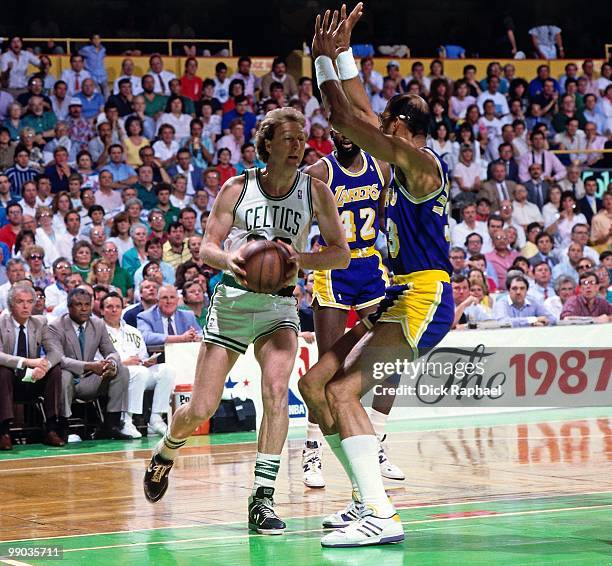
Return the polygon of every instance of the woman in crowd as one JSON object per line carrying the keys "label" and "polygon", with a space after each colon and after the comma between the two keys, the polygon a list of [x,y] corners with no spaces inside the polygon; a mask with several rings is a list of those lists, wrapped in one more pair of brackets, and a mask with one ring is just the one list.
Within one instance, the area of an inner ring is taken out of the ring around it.
{"label": "woman in crowd", "polygon": [[515,78],[510,82],[508,99],[511,101],[515,100],[519,100],[520,102],[522,112],[525,113],[527,110],[529,104],[528,89],[528,84],[526,80],[522,78]]}
{"label": "woman in crowd", "polygon": [[72,251],[72,271],[76,273],[80,273],[84,281],[88,281],[90,276],[92,260],[93,260],[93,247],[88,241],[80,240],[74,244]]}
{"label": "woman in crowd", "polygon": [[466,144],[471,146],[473,151],[473,162],[481,165],[480,160],[481,162],[480,144],[477,140],[472,128],[464,121],[459,127],[457,134],[457,141],[460,146]]}
{"label": "woman in crowd", "polygon": [[435,126],[432,137],[428,139],[427,146],[437,153],[446,163],[449,169],[449,174],[451,174],[457,163],[459,155],[459,148],[457,143],[450,140],[450,133],[446,123],[440,122]]}
{"label": "woman in crowd", "polygon": [[14,246],[12,252],[12,258],[23,258],[23,254],[26,248],[35,244],[36,244],[34,231],[30,230],[22,230],[17,234]]}
{"label": "woman in crowd", "polygon": [[111,229],[110,237],[108,241],[112,241],[117,247],[119,256],[117,261],[121,262],[124,253],[128,251],[133,245],[132,240],[129,235],[130,225],[130,220],[127,212],[124,211],[117,214],[113,219]]}
{"label": "woman in crowd", "polygon": [[323,157],[333,151],[333,144],[330,140],[327,130],[324,126],[316,122],[311,125],[310,136],[307,142],[307,145],[315,150],[319,158]]}
{"label": "woman in crowd", "polygon": [[526,276],[530,279],[533,279],[533,275],[529,261],[523,256],[519,256],[515,258],[509,271],[512,270],[518,270],[522,272]]}
{"label": "woman in crowd", "polygon": [[467,107],[465,117],[465,121],[464,123],[471,127],[474,136],[478,140],[481,132],[480,119],[481,115],[478,107],[475,103]]}
{"label": "woman in crowd", "polygon": [[476,103],[475,97],[469,95],[469,90],[465,80],[458,80],[455,84],[454,95],[450,98],[449,115],[450,119],[456,122],[465,118],[468,107]]}
{"label": "woman in crowd", "polygon": [[53,214],[53,218],[52,225],[54,232],[60,235],[66,232],[65,221],[64,219],[67,212],[72,210],[72,203],[68,192],[64,191],[57,192],[53,198],[51,206]]}
{"label": "woman in crowd", "polygon": [[142,223],[142,215],[143,205],[141,200],[137,198],[130,198],[125,204],[125,210],[127,213],[130,226]]}
{"label": "woman in crowd", "polygon": [[562,249],[567,247],[571,242],[571,236],[572,228],[578,223],[587,224],[585,216],[581,213],[577,213],[577,208],[576,199],[572,191],[564,191],[561,195],[561,201],[559,209],[559,215],[557,219],[545,229],[551,235],[555,237],[556,244]]}
{"label": "woman in crowd", "polygon": [[135,168],[139,167],[143,163],[139,154],[141,148],[150,145],[150,141],[143,135],[143,124],[141,119],[136,116],[129,116],[125,122],[125,129],[126,135],[123,137],[122,142],[125,152],[125,160],[127,164]]}
{"label": "woman in crowd", "polygon": [[245,82],[241,79],[232,79],[229,85],[229,97],[227,101],[223,104],[222,109],[224,114],[229,112],[235,108],[235,97],[244,95],[245,87]]}
{"label": "woman in crowd", "polygon": [[218,162],[215,168],[219,174],[220,178],[220,183],[221,187],[229,178],[236,176],[236,170],[234,166],[230,163],[231,155],[231,151],[227,148],[222,148],[218,150],[217,155]]}
{"label": "woman in crowd", "polygon": [[53,283],[54,279],[50,271],[46,269],[44,264],[45,254],[44,249],[38,245],[29,245],[24,251],[23,256],[29,268],[29,275],[35,286],[44,289]]}
{"label": "woman in crowd", "polygon": [[542,212],[545,228],[546,228],[555,222],[559,217],[559,212],[561,204],[561,200],[562,190],[559,185],[555,184],[550,186],[548,196],[548,201],[542,208]]}
{"label": "woman in crowd", "polygon": [[90,283],[93,287],[99,285],[106,288],[110,291],[114,291],[122,295],[121,289],[118,288],[112,285],[112,273],[113,269],[106,259],[100,258],[93,261],[91,268]]}
{"label": "woman in crowd", "polygon": [[2,124],[4,126],[9,130],[12,142],[19,140],[22,127],[22,108],[20,104],[15,101],[8,106],[6,117]]}
{"label": "woman in crowd", "polygon": [[189,136],[190,131],[189,128],[192,117],[188,114],[185,113],[184,104],[180,96],[176,94],[172,94],[168,99],[164,113],[157,119],[157,127],[158,135],[162,125],[168,124],[173,126],[176,139],[181,139]]}
{"label": "woman in crowd", "polygon": [[99,187],[99,176],[98,171],[93,168],[93,162],[90,153],[86,149],[77,154],[77,172],[82,178],[81,188],[90,188],[96,191]]}
{"label": "woman in crowd", "polygon": [[190,123],[190,136],[181,140],[180,145],[190,151],[193,166],[204,170],[213,162],[215,151],[214,145],[210,137],[203,133],[203,125],[202,120],[198,118],[193,118]]}
{"label": "woman in crowd", "polygon": [[505,229],[508,239],[508,244],[511,249],[518,252],[520,250],[518,242],[518,232],[515,226],[510,225]]}
{"label": "woman in crowd", "polygon": [[493,305],[493,300],[490,293],[486,275],[479,269],[473,268],[468,271],[468,279],[471,288],[474,285],[479,285],[481,289],[481,296],[478,297],[480,304],[487,308],[492,309]]}
{"label": "woman in crowd", "polygon": [[63,232],[56,232],[53,227],[53,213],[51,207],[41,206],[37,208],[35,217],[38,226],[35,233],[37,244],[43,248],[44,252],[44,256],[47,262],[47,265],[51,265],[59,256],[56,246],[56,242],[60,235],[65,231],[65,226]]}

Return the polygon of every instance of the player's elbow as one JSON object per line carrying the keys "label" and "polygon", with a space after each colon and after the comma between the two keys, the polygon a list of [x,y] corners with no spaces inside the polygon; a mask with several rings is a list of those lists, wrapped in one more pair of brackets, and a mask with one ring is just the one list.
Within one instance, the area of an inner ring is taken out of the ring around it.
{"label": "player's elbow", "polygon": [[350,250],[347,243],[343,243],[338,245],[339,250],[338,253],[338,264],[336,269],[346,269],[350,263],[351,257]]}

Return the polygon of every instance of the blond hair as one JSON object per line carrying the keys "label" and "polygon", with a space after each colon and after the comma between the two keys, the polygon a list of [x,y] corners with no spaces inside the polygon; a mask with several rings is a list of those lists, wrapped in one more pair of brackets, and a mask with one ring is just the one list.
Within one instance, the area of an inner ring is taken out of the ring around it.
{"label": "blond hair", "polygon": [[269,112],[260,124],[256,134],[255,143],[257,153],[260,159],[266,164],[270,156],[265,144],[266,140],[272,140],[276,129],[281,124],[287,122],[295,122],[303,129],[305,125],[305,118],[303,114],[292,108],[279,108]]}

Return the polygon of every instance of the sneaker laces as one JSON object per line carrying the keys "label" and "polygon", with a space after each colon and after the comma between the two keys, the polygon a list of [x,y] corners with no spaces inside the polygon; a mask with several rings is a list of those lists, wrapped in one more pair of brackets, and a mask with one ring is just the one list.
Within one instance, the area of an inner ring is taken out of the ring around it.
{"label": "sneaker laces", "polygon": [[151,479],[152,482],[159,483],[163,477],[166,471],[170,469],[173,465],[155,464],[153,467],[154,473]]}
{"label": "sneaker laces", "polygon": [[318,468],[320,471],[322,467],[321,459],[319,454],[320,448],[305,448],[302,455],[304,473]]}
{"label": "sneaker laces", "polygon": [[273,499],[267,497],[257,500],[255,505],[258,511],[264,519],[270,518],[270,517],[274,518],[278,518],[273,508],[274,504]]}
{"label": "sneaker laces", "polygon": [[379,460],[379,464],[383,465],[382,464],[388,461],[383,444],[386,438],[386,435],[381,436],[383,437],[379,437],[379,450],[378,454]]}

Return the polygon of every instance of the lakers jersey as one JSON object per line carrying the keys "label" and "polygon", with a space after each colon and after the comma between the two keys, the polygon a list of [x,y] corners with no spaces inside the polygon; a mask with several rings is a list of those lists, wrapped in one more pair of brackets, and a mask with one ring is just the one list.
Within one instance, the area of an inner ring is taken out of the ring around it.
{"label": "lakers jersey", "polygon": [[[327,183],[334,196],[347,241],[351,249],[365,248],[373,246],[378,236],[379,230],[379,205],[378,200],[385,184],[382,173],[375,159],[365,152],[361,151],[363,165],[360,171],[352,172],[345,168],[338,162],[335,152],[321,159],[328,168],[328,179]],[[319,241],[324,247],[325,241],[321,236]]]}
{"label": "lakers jersey", "polygon": [[435,159],[441,179],[441,186],[434,192],[421,198],[413,197],[397,178],[397,173],[394,169],[392,182],[387,195],[386,209],[389,257],[393,273],[398,276],[426,270],[441,270],[449,274],[453,271],[449,259],[450,233],[448,222],[450,203],[450,186],[447,166],[436,153],[424,146],[421,150],[431,154]]}

